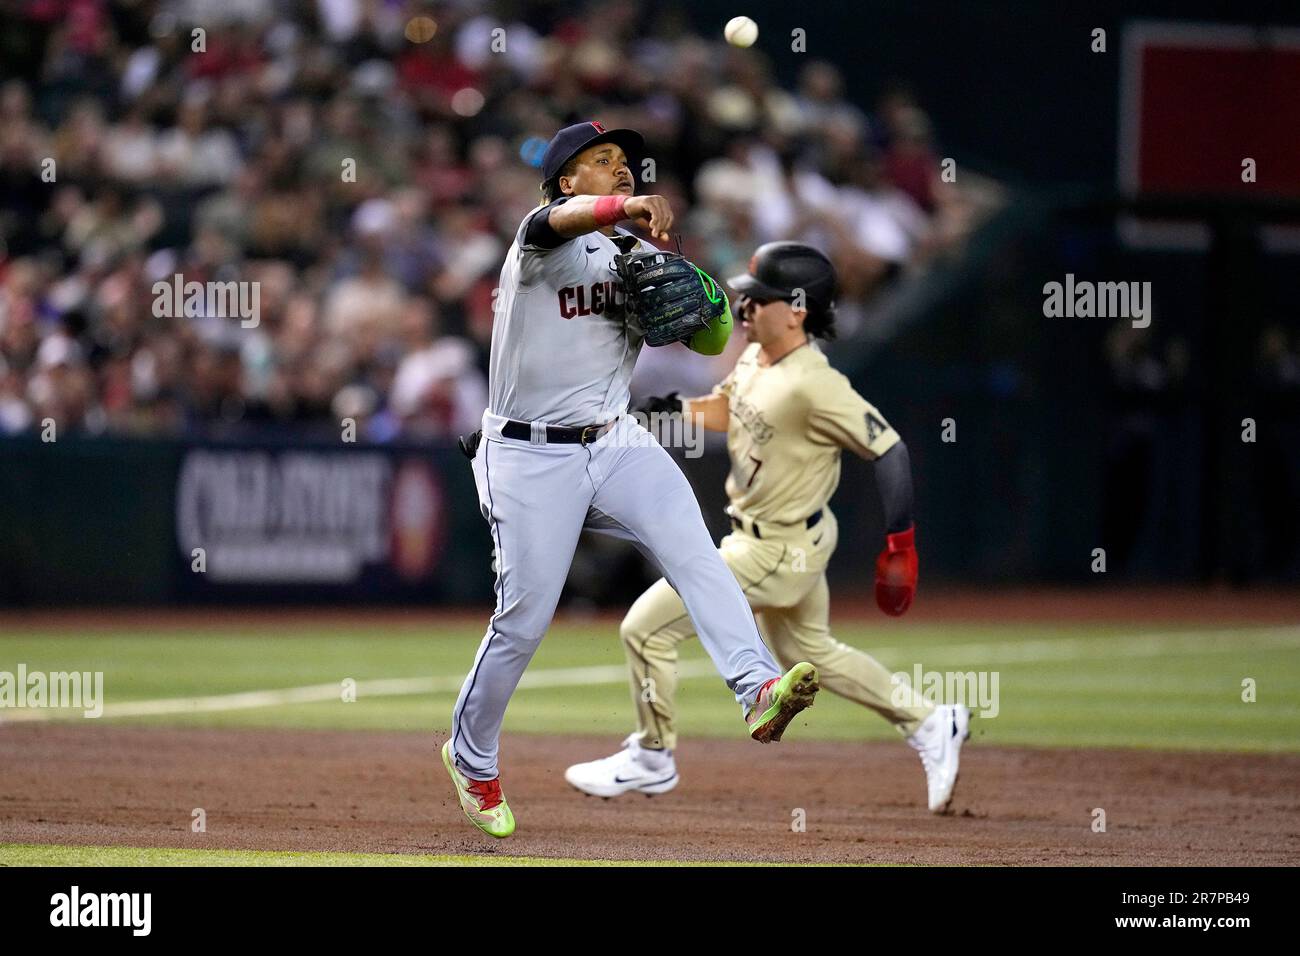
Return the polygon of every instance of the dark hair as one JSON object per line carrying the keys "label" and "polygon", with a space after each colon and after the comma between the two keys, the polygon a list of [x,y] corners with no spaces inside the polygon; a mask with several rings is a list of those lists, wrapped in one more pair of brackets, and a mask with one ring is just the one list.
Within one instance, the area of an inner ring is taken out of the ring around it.
{"label": "dark hair", "polygon": [[558,199],[562,194],[559,184],[559,177],[564,176],[572,176],[577,170],[577,154],[565,162],[558,173],[551,179],[544,182],[540,186],[544,199],[548,203]]}
{"label": "dark hair", "polygon": [[826,306],[815,305],[809,309],[803,325],[805,331],[810,335],[825,340],[835,339],[837,335],[834,325],[835,321],[835,307],[833,303]]}

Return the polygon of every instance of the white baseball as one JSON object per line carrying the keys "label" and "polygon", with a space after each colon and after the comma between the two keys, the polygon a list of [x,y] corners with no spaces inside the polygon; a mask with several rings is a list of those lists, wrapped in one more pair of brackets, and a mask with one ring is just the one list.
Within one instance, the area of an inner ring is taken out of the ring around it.
{"label": "white baseball", "polygon": [[734,46],[744,48],[751,46],[756,41],[758,34],[758,26],[754,20],[746,16],[739,16],[731,19],[724,28],[724,36],[728,43]]}

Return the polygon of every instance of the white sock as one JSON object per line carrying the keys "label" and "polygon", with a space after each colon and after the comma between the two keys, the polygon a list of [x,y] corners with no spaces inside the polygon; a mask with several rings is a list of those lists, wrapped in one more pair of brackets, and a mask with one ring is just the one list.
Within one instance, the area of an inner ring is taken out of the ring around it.
{"label": "white sock", "polygon": [[653,750],[641,747],[639,756],[640,762],[649,769],[656,770],[665,769],[673,764],[672,751],[658,750]]}

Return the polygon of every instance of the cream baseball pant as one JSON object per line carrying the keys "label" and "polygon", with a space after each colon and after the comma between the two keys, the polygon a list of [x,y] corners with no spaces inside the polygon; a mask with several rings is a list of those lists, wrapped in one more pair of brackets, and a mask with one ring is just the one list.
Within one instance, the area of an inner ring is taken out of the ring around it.
{"label": "cream baseball pant", "polygon": [[496,552],[496,608],[453,710],[451,730],[452,749],[457,767],[471,779],[490,780],[498,776],[498,738],[507,705],[552,618],[583,528],[630,540],[679,588],[682,598],[672,595],[693,633],[698,628],[704,646],[739,705],[752,704],[765,681],[780,676],[738,583],[715,549],[691,486],[669,454],[632,418],[624,415],[608,433],[587,444],[547,444],[543,427],[533,428],[536,441],[507,438],[500,432],[505,419],[486,411],[483,417],[483,438],[472,464],[481,512],[490,525]]}
{"label": "cream baseball pant", "polygon": [[[822,687],[877,712],[906,735],[913,733],[934,708],[931,703],[912,697],[905,707],[892,702],[899,695],[888,670],[868,654],[834,639],[829,629],[829,593],[825,571],[838,540],[838,524],[828,507],[813,528],[758,522],[759,538],[752,533],[753,522],[741,516],[742,527],[723,539],[718,552],[736,578],[757,619],[760,632],[783,669],[804,660],[817,666]],[[622,622],[620,633],[628,660],[641,745],[653,749],[674,749],[677,743],[674,702],[679,644],[696,633],[682,600],[667,580],[660,579],[638,598]]]}

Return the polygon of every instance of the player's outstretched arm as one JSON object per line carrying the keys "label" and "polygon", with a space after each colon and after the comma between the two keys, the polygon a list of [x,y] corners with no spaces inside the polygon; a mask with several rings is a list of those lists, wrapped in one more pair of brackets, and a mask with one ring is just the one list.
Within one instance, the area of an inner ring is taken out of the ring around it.
{"label": "player's outstretched arm", "polygon": [[697,398],[681,399],[675,390],[666,396],[651,396],[635,410],[644,414],[666,414],[695,415],[699,416],[702,427],[711,431],[727,431],[729,416],[729,401],[726,394],[717,393]]}
{"label": "player's outstretched arm", "polygon": [[634,220],[644,223],[655,238],[666,241],[674,219],[672,211],[666,198],[654,195],[634,196],[584,196],[571,197],[568,201],[554,207],[548,214],[549,224],[556,233],[567,239],[587,234],[624,220]]}
{"label": "player's outstretched arm", "polygon": [[705,430],[723,432],[727,432],[729,425],[729,397],[721,392],[700,397],[682,400],[683,416],[697,415],[699,423]]}
{"label": "player's outstretched arm", "polygon": [[911,606],[917,582],[918,569],[913,512],[913,486],[909,451],[901,439],[875,461],[875,474],[886,522],[886,545],[877,558],[875,592],[878,605],[885,613],[895,616],[903,614]]}
{"label": "player's outstretched arm", "polygon": [[887,451],[874,461],[875,477],[885,516],[886,532],[891,534],[905,531],[913,526],[913,509],[914,495],[910,454],[904,442],[900,439]]}

